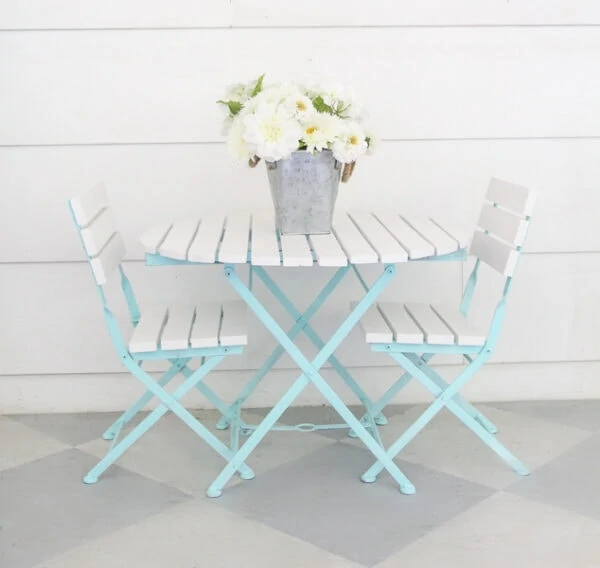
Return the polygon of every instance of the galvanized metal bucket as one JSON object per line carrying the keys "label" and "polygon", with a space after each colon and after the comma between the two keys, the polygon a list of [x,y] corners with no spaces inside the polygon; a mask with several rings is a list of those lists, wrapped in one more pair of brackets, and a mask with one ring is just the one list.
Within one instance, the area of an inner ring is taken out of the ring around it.
{"label": "galvanized metal bucket", "polygon": [[289,158],[273,162],[266,162],[269,182],[275,210],[276,224],[282,234],[323,234],[330,233],[333,213],[337,196],[342,168],[342,164],[335,159],[331,150],[324,150],[313,154],[305,151],[295,151]]}

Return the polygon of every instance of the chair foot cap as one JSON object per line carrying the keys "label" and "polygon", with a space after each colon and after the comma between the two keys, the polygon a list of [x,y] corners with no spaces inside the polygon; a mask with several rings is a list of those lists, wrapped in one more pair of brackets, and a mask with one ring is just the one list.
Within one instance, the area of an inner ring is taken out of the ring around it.
{"label": "chair foot cap", "polygon": [[255,478],[255,473],[249,468],[245,469],[244,469],[239,472],[239,477],[243,480],[251,480]]}
{"label": "chair foot cap", "polygon": [[361,477],[361,481],[364,483],[374,483],[376,480],[376,476],[363,474]]}
{"label": "chair foot cap", "polygon": [[95,484],[98,480],[99,478],[96,476],[90,475],[86,475],[83,479],[84,484],[88,485]]}
{"label": "chair foot cap", "polygon": [[378,426],[383,426],[388,424],[388,420],[383,414],[379,414],[374,417],[375,424],[380,425]]}
{"label": "chair foot cap", "polygon": [[521,476],[528,476],[530,475],[530,471],[526,468],[523,466],[522,466],[514,469],[515,473],[516,473]]}
{"label": "chair foot cap", "polygon": [[348,433],[348,437],[352,438],[356,438],[358,437],[354,430],[349,430]]}
{"label": "chair foot cap", "polygon": [[217,489],[209,488],[206,492],[207,497],[212,498],[217,498],[221,496],[222,495],[222,491]]}
{"label": "chair foot cap", "polygon": [[103,434],[103,439],[107,441],[111,441],[114,440],[115,436],[115,433],[112,431],[108,431]]}
{"label": "chair foot cap", "polygon": [[401,484],[400,487],[400,492],[407,495],[411,495],[416,493],[416,490],[413,484]]}
{"label": "chair foot cap", "polygon": [[225,417],[221,417],[215,426],[217,430],[226,430],[229,426],[229,421]]}

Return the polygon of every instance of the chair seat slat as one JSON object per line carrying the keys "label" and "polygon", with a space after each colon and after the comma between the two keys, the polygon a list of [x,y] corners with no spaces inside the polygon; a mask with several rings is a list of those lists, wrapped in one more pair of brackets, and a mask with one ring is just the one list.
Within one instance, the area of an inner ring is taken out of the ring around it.
{"label": "chair seat slat", "polygon": [[[392,330],[381,314],[377,306],[371,306],[364,314],[359,322],[359,324],[365,335],[365,339],[367,343],[392,343],[394,340],[394,335]],[[357,304],[356,302],[351,302],[351,309],[355,308]]]}
{"label": "chair seat slat", "polygon": [[209,303],[196,306],[196,311],[195,318],[190,335],[190,344],[192,348],[201,348],[214,347],[219,345],[219,331],[221,323],[222,308],[220,303]]}
{"label": "chair seat slat", "polygon": [[129,349],[131,353],[140,353],[156,351],[158,348],[162,331],[168,316],[168,311],[166,306],[147,306],[144,310],[131,338],[129,344]]}
{"label": "chair seat slat", "polygon": [[426,342],[430,344],[443,345],[450,345],[454,344],[454,335],[448,327],[432,309],[429,304],[424,304],[410,303],[406,305],[406,309],[411,316],[422,330],[424,334]]}
{"label": "chair seat slat", "polygon": [[456,344],[461,345],[484,345],[486,338],[486,334],[477,329],[456,309],[446,305],[438,304],[433,304],[431,307],[433,310],[454,334]]}
{"label": "chair seat slat", "polygon": [[160,337],[160,345],[161,349],[166,350],[185,349],[189,348],[189,339],[194,318],[195,312],[194,307],[182,305],[169,306],[168,313],[168,317]]}
{"label": "chair seat slat", "polygon": [[222,317],[221,326],[219,332],[219,342],[221,346],[246,345],[248,341],[247,330],[248,312],[247,305],[242,301],[229,301],[222,304]]}
{"label": "chair seat slat", "polygon": [[418,327],[406,311],[402,304],[389,302],[379,302],[378,307],[381,314],[392,330],[394,335],[394,341],[398,343],[415,344],[419,344],[423,342],[424,338],[422,330]]}

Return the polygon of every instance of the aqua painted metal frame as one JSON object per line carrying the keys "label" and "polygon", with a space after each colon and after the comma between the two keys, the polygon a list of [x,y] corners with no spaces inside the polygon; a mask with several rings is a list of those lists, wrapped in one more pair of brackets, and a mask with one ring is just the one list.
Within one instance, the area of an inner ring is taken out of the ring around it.
{"label": "aqua painted metal frame", "polygon": [[[453,414],[519,475],[525,476],[530,474],[529,469],[502,444],[495,436],[498,430],[492,422],[461,396],[459,392],[476,373],[489,359],[496,345],[505,314],[507,299],[513,280],[511,275],[505,279],[502,295],[497,305],[492,318],[486,341],[483,346],[448,345],[383,343],[370,345],[373,351],[386,353],[406,371],[387,392],[372,406],[372,411],[379,412],[414,378],[434,396],[434,401],[421,415],[387,450],[387,457],[394,459],[414,438],[443,408],[447,408]],[[449,384],[436,372],[428,364],[434,356],[442,353],[460,354],[467,363],[466,368]],[[459,312],[467,316],[477,285],[480,260],[477,258],[464,290]],[[365,483],[373,483],[385,466],[380,462],[376,462],[360,477]],[[515,248],[519,254],[523,246],[519,246]]]}
{"label": "aqua painted metal frame", "polygon": [[[242,346],[222,346],[210,348],[175,350],[157,350],[146,353],[129,353],[119,326],[109,306],[102,286],[98,284],[92,270],[92,274],[102,305],[104,317],[113,344],[124,366],[142,383],[146,390],[142,396],[107,429],[102,437],[112,442],[105,457],[92,468],[82,480],[87,484],[96,483],[101,475],[170,410],[175,415],[227,462],[234,458],[238,447],[241,423],[238,411],[226,405],[202,380],[228,356],[242,353]],[[230,446],[226,445],[192,415],[181,403],[181,399],[195,388],[226,416],[231,427]],[[119,265],[121,288],[127,305],[132,327],[136,327],[140,320],[140,311],[133,289],[123,267]],[[119,442],[119,436],[122,430],[154,397],[161,403]],[[141,368],[145,360],[165,360],[170,362],[170,368],[156,381]],[[254,471],[241,461],[235,469],[242,479],[254,479]],[[164,387],[178,374],[184,375],[184,382],[170,394]],[[77,221],[71,204],[69,203],[70,212],[77,228],[82,246],[91,269],[90,259],[81,237],[81,228]],[[194,371],[187,364],[194,358],[201,358],[200,367]]]}
{"label": "aqua painted metal frame", "polygon": [[[224,270],[225,275],[239,295],[299,367],[301,374],[252,432],[233,459],[231,459],[208,489],[207,495],[211,497],[220,497],[223,488],[237,469],[275,425],[283,413],[308,384],[312,383],[365,445],[397,482],[402,492],[409,494],[414,493],[414,486],[394,462],[389,458],[380,443],[351,412],[319,372],[324,363],[331,359],[335,351],[390,281],[395,273],[395,266],[386,264],[382,274],[346,318],[328,341],[324,343],[315,358],[311,361],[300,351],[288,334],[283,330],[249,288],[239,277],[233,265],[225,265]],[[344,267],[338,270],[342,277],[348,271],[348,267]],[[264,277],[263,271],[253,267],[259,277]],[[267,277],[265,281],[272,285]],[[314,341],[321,341],[313,336]]]}

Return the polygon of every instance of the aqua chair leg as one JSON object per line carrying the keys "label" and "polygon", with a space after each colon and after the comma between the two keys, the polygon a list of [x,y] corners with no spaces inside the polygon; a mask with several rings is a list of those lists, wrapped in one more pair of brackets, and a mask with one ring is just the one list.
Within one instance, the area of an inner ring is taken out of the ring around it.
{"label": "aqua chair leg", "polygon": [[[424,369],[417,365],[418,358],[410,354],[390,353],[392,357],[408,372],[436,397],[435,401],[421,415],[388,450],[387,455],[393,458],[423,429],[440,410],[446,406],[452,412],[520,475],[527,475],[528,469],[514,456],[491,434],[454,400],[457,393],[472,377],[488,359],[489,353],[485,355],[481,354],[445,389],[441,389],[436,382],[429,377],[435,372],[430,368]],[[383,469],[381,463],[375,463],[363,474],[363,478],[370,480],[374,479]]]}
{"label": "aqua chair leg", "polygon": [[[165,391],[131,359],[125,359],[124,363],[133,374],[161,401],[161,405],[155,409],[135,428],[120,442],[114,446],[102,460],[85,476],[84,481],[87,484],[95,483],[102,474],[111,465],[145,433],[169,410],[176,415],[218,453],[227,461],[234,457],[234,453],[205,427],[200,423],[180,404],[179,400],[186,394],[213,369],[223,360],[225,356],[217,356],[210,359],[171,394]],[[244,464],[239,464],[240,476],[244,479],[251,479],[255,476],[250,468]]]}
{"label": "aqua chair leg", "polygon": [[[136,416],[138,412],[142,410],[154,396],[153,392],[146,391],[139,399],[104,432],[103,439],[110,441],[114,439],[123,427],[131,421]],[[186,366],[190,359],[182,359],[181,361],[173,362],[171,366],[156,383],[162,387],[165,386],[180,372],[182,366]]]}
{"label": "aqua chair leg", "polygon": [[[478,422],[491,434],[496,434],[498,430],[494,423],[486,417],[475,407],[460,395],[458,392],[454,397],[454,401],[467,413]],[[418,358],[408,356],[412,361],[420,367],[423,371],[442,391],[446,390],[449,386],[447,382],[443,380],[441,376],[425,364],[418,362]]]}
{"label": "aqua chair leg", "polygon": [[[394,399],[396,395],[404,389],[413,378],[411,374],[405,372],[398,380],[377,402],[373,404],[372,412],[380,412]],[[485,416],[459,394],[457,394],[454,399],[489,432],[493,434],[497,433],[497,427]],[[413,362],[422,369],[428,369],[427,363],[433,358],[434,353],[428,353],[419,358],[415,355],[413,358]],[[433,380],[443,389],[449,386],[435,372],[429,377]]]}

